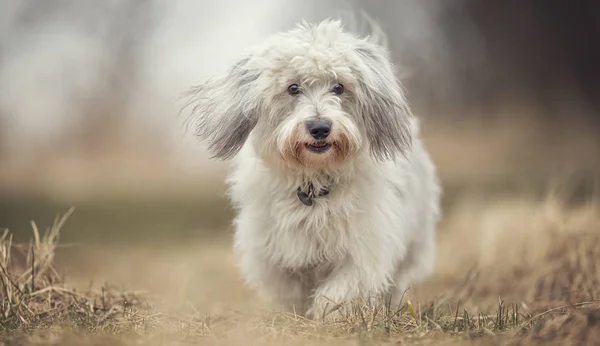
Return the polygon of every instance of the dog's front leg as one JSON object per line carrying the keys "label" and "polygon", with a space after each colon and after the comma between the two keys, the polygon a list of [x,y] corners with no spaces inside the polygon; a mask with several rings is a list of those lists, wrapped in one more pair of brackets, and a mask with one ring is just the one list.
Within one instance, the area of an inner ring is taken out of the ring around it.
{"label": "dog's front leg", "polygon": [[264,283],[264,287],[270,296],[283,307],[286,312],[294,313],[301,316],[305,316],[308,306],[309,289],[298,274],[288,272],[280,268],[272,267],[265,272]]}
{"label": "dog's front leg", "polygon": [[300,276],[271,263],[265,258],[255,251],[249,251],[241,253],[240,267],[248,284],[257,288],[262,297],[284,308],[285,311],[295,313],[304,316],[308,307],[309,290]]}
{"label": "dog's front leg", "polygon": [[363,303],[371,302],[377,297],[390,288],[389,271],[387,266],[377,266],[370,268],[361,265],[354,261],[348,261],[333,271],[327,279],[323,281],[319,287],[315,290],[314,299],[307,315],[311,318],[318,320],[335,320],[341,318],[348,307],[347,304],[354,302]]}

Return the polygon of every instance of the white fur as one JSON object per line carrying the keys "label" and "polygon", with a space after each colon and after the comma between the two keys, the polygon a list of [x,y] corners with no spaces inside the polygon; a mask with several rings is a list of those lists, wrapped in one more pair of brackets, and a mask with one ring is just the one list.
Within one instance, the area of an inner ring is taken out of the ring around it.
{"label": "white fur", "polygon": [[[253,48],[226,77],[207,82],[196,89],[193,117],[197,120],[199,136],[206,141],[217,158],[234,158],[234,168],[228,179],[231,199],[238,212],[235,222],[235,247],[244,279],[265,296],[300,314],[315,318],[324,317],[327,306],[391,294],[397,299],[408,286],[425,278],[433,269],[435,254],[435,229],[439,214],[440,189],[434,167],[419,137],[419,124],[410,111],[400,84],[396,79],[386,48],[370,38],[360,38],[347,33],[338,21],[325,21],[314,25],[304,24],[289,32],[276,35],[261,46]],[[311,153],[303,146],[314,141],[304,128],[306,120],[321,118],[331,120],[333,128],[327,142],[333,145],[328,152],[320,154]],[[296,197],[297,188],[309,180],[316,188],[327,187],[330,194],[315,198],[313,206],[305,206]],[[287,86],[293,82],[302,86],[302,94],[296,95],[287,94]],[[341,82],[347,90],[340,96],[331,92],[331,86]]]}

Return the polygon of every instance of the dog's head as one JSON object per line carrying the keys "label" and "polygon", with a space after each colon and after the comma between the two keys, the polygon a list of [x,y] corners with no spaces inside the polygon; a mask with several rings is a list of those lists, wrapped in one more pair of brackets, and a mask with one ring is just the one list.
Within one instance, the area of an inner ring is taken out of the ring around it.
{"label": "dog's head", "polygon": [[340,22],[328,20],[315,25],[303,24],[288,32],[275,35],[264,44],[254,48],[235,64],[225,76],[207,81],[194,89],[192,99],[194,107],[192,116],[196,123],[197,134],[208,143],[209,149],[216,158],[227,159],[233,157],[248,139],[260,157],[269,162],[297,169],[314,170],[334,168],[364,153],[376,160],[391,160],[410,146],[410,111],[400,84],[397,80],[386,49],[369,38],[360,38],[344,31]]}

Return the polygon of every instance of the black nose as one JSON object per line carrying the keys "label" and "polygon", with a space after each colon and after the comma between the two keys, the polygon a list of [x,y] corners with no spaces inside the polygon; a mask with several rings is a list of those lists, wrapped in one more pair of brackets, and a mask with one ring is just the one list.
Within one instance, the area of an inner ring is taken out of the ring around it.
{"label": "black nose", "polygon": [[324,139],[328,137],[331,131],[331,122],[324,120],[311,120],[306,123],[307,130],[314,139],[320,140]]}

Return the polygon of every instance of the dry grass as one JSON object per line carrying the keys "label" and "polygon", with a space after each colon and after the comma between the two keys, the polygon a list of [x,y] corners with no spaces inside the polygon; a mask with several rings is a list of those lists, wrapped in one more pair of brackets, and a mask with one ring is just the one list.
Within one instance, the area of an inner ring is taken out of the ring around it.
{"label": "dry grass", "polygon": [[[33,238],[28,244],[14,244],[10,233],[6,230],[0,238],[0,281],[1,285],[0,328],[2,335],[11,335],[22,336],[27,333],[42,330],[81,328],[94,333],[100,332],[115,333],[139,329],[154,321],[145,318],[152,315],[152,310],[146,302],[137,297],[134,292],[117,291],[103,286],[100,290],[81,293],[64,285],[64,280],[55,268],[54,259],[58,246],[59,232],[72,210],[56,219],[53,225],[41,235],[36,224],[32,222]],[[144,311],[143,316],[138,313]]]}
{"label": "dry grass", "polygon": [[[275,311],[272,307],[255,302],[254,295],[240,284],[227,241],[191,245],[187,248],[156,250],[123,249],[116,247],[85,252],[70,268],[76,277],[65,282],[54,265],[60,229],[69,214],[57,218],[52,226],[41,234],[33,222],[33,240],[26,244],[14,244],[8,231],[0,239],[1,271],[0,344],[33,345],[125,345],[258,344],[262,345],[297,344],[395,344],[399,343],[455,345],[476,344],[600,344],[600,205],[594,202],[573,206],[566,205],[564,196],[551,194],[542,199],[522,195],[509,199],[488,201],[475,197],[459,199],[445,217],[440,229],[437,272],[429,281],[408,291],[399,311],[391,311],[385,301],[376,306],[359,304],[351,305],[338,323],[322,323]],[[120,282],[119,286],[104,285],[82,289],[93,277]],[[128,290],[122,286],[148,290],[144,292]],[[92,263],[97,267],[93,275],[89,271]]]}

